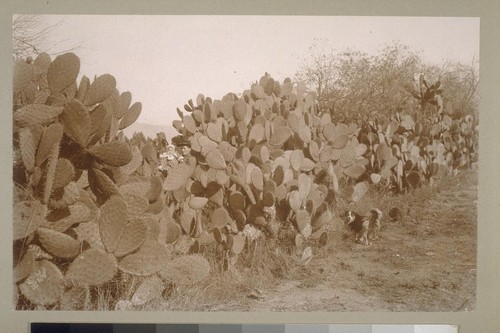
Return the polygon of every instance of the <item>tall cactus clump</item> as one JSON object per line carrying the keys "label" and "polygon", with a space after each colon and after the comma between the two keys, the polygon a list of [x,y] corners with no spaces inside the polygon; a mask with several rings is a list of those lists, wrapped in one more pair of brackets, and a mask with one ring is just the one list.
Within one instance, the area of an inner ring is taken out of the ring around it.
{"label": "tall cactus clump", "polygon": [[[21,158],[15,161],[14,243],[15,255],[14,262],[16,272],[32,255],[29,249],[31,245],[39,246],[40,251],[46,252],[51,259],[35,260],[16,280],[23,296],[34,305],[50,306],[56,304],[65,291],[66,286],[62,267],[56,265],[62,261],[71,263],[68,273],[84,280],[77,272],[95,276],[93,282],[102,283],[110,280],[116,267],[116,261],[103,253],[86,254],[77,233],[79,225],[95,225],[99,210],[98,206],[111,197],[119,194],[112,173],[130,162],[132,156],[128,145],[115,139],[118,129],[133,123],[122,117],[130,112],[126,94],[119,95],[114,77],[108,74],[97,77],[92,83],[85,75],[78,86],[76,81],[80,68],[80,60],[74,53],[67,53],[52,59],[46,54],[40,54],[34,61],[29,63],[18,60],[14,66],[14,153]],[[97,262],[94,266],[87,264],[81,267],[82,260]],[[40,270],[51,271],[51,274],[42,274]],[[34,290],[41,291],[34,297]],[[51,290],[46,296],[44,290]]]}
{"label": "tall cactus clump", "polygon": [[[429,86],[423,75],[419,74],[414,77],[415,90],[410,93],[419,100],[421,108],[411,115],[395,113],[390,119],[383,122],[372,121],[363,128],[360,134],[360,141],[366,144],[369,148],[371,164],[371,181],[377,184],[384,183],[399,191],[415,188],[427,181],[432,182],[435,175],[444,172],[453,173],[460,169],[469,168],[477,163],[478,141],[478,121],[475,115],[463,115],[453,110],[449,100],[445,109],[443,105],[443,88],[438,80]],[[435,110],[428,110],[424,108],[428,104],[435,105]]]}
{"label": "tall cactus clump", "polygon": [[[179,202],[188,202],[182,213],[181,219],[184,230],[194,238],[212,232],[216,241],[222,244],[227,251],[235,255],[241,251],[239,237],[246,234],[250,227],[259,229],[274,239],[285,226],[292,225],[302,237],[307,238],[332,216],[325,199],[334,190],[329,188],[331,184],[324,181],[326,174],[334,177],[355,189],[348,197],[352,200],[359,200],[366,192],[362,177],[369,162],[363,155],[367,148],[356,140],[359,129],[355,124],[334,124],[328,114],[317,114],[315,94],[307,91],[303,83],[293,84],[289,78],[280,83],[267,74],[238,97],[231,92],[218,101],[199,94],[195,104],[191,99],[184,107],[184,111],[177,110],[180,118],[172,123],[179,133],[190,140],[195,164],[181,165],[168,175],[164,184],[165,190],[170,191]],[[198,210],[203,209],[208,202],[214,203],[217,207],[210,221],[201,221],[196,218]]]}
{"label": "tall cactus clump", "polygon": [[[300,244],[332,219],[331,203],[324,202],[327,197],[349,202],[359,202],[372,187],[400,191],[415,188],[432,179],[436,173],[469,166],[475,161],[477,149],[477,120],[470,116],[453,120],[442,107],[442,88],[438,82],[429,87],[423,77],[419,77],[419,97],[421,102],[437,105],[436,118],[416,120],[411,115],[395,113],[389,120],[384,118],[358,123],[333,123],[330,114],[317,112],[315,93],[308,92],[303,82],[293,83],[289,78],[280,83],[266,73],[239,97],[231,92],[218,101],[200,94],[195,101],[189,100],[183,110],[177,109],[180,119],[173,121],[173,125],[179,133],[190,141],[194,163],[178,165],[165,180],[164,189],[172,193],[176,200],[184,203],[180,219],[182,228],[186,234],[196,238],[209,234],[229,252],[236,256],[240,249],[240,242],[235,240],[236,236],[249,235],[256,227],[273,239],[285,226],[292,225],[298,234],[296,243]],[[211,218],[201,221],[199,212],[210,202],[217,207]]]}
{"label": "tall cactus clump", "polygon": [[14,279],[20,308],[63,308],[66,300],[83,288],[88,296],[90,288],[103,285],[122,276],[151,276],[163,270],[170,259],[165,241],[160,239],[160,213],[163,209],[164,199],[161,181],[158,177],[135,176],[136,170],[144,165],[142,152],[126,143],[121,130],[133,124],[141,113],[141,102],[132,103],[130,92],[118,93],[114,76],[107,74],[98,76],[92,81],[84,75],[77,84],[81,61],[74,53],[67,53],[52,59],[46,54],[41,54],[33,61],[16,61],[14,65],[13,89],[14,189]]}

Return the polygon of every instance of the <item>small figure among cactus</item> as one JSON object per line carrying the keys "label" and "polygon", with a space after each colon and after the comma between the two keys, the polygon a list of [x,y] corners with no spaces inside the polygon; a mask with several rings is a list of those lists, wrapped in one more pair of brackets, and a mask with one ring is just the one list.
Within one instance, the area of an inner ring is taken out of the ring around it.
{"label": "small figure among cactus", "polygon": [[180,161],[183,162],[189,163],[189,159],[186,158],[191,155],[191,146],[190,142],[184,137],[182,136],[178,136],[174,138],[173,137],[172,142],[175,142],[176,146],[179,148],[180,152]]}
{"label": "small figure among cactus", "polygon": [[184,157],[180,155],[175,151],[175,147],[173,144],[169,144],[166,148],[166,151],[160,154],[160,159],[158,169],[162,172],[165,177],[171,169],[172,169],[179,164],[179,163],[184,161]]}

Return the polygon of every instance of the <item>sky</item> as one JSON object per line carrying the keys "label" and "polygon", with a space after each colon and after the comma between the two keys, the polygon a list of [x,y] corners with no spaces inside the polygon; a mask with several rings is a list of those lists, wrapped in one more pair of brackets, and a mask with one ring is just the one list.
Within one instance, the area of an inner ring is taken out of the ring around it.
{"label": "sky", "polygon": [[111,74],[117,79],[117,87],[120,92],[131,91],[132,103],[141,101],[143,108],[138,122],[171,127],[172,120],[177,119],[176,107],[182,108],[189,98],[195,100],[199,92],[218,100],[229,92],[241,93],[266,72],[281,82],[287,77],[293,78],[299,68],[307,60],[312,45],[316,44],[319,50],[343,51],[349,49],[375,54],[385,46],[398,42],[409,47],[427,62],[437,65],[446,61],[469,63],[479,58],[479,18],[423,17],[363,17],[307,16],[136,16],[114,15],[50,15],[42,18],[48,24],[60,23],[50,36],[58,45],[54,52],[80,46],[74,51],[81,59],[80,77],[84,74],[92,80],[95,75]]}

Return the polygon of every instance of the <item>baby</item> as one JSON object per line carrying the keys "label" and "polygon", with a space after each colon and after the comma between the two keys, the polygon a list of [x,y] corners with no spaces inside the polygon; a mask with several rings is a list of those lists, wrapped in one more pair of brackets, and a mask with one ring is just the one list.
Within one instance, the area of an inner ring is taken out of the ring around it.
{"label": "baby", "polygon": [[172,169],[173,169],[180,161],[181,163],[184,158],[178,154],[175,150],[175,149],[174,145],[170,144],[171,145],[168,145],[165,152],[160,154],[160,164],[158,167],[159,170],[167,173]]}
{"label": "baby", "polygon": [[167,151],[161,154],[160,153],[160,158],[163,158],[167,160],[168,161],[170,161],[178,159],[178,155],[175,151],[175,149],[174,145],[171,144],[167,146],[166,150]]}

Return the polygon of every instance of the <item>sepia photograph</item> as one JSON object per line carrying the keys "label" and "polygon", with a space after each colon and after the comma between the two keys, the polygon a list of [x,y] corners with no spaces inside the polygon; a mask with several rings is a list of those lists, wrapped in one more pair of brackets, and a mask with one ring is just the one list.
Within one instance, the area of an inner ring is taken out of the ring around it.
{"label": "sepia photograph", "polygon": [[12,16],[12,238],[5,237],[12,246],[12,309],[16,311],[155,311],[232,312],[468,312],[476,310],[480,95],[480,17],[207,15],[46,15],[16,14]]}

